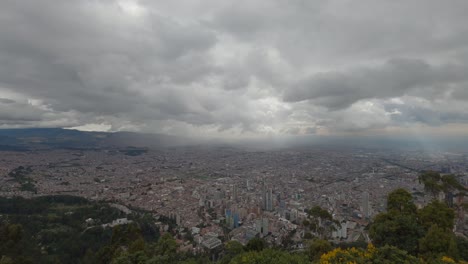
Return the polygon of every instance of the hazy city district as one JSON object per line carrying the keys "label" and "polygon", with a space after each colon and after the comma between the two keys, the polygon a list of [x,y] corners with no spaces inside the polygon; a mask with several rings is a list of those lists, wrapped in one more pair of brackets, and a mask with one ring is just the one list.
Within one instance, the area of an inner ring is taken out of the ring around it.
{"label": "hazy city district", "polygon": [[[2,151],[0,157],[0,196],[19,196],[28,197],[61,194],[75,195],[95,200],[110,201],[122,205],[122,211],[128,207],[150,210],[156,217],[162,215],[174,219],[179,227],[190,231],[196,243],[187,245],[191,251],[206,248],[211,249],[221,245],[222,240],[234,239],[245,245],[252,237],[261,237],[272,244],[282,245],[287,240],[297,248],[303,247],[302,240],[312,232],[303,224],[307,217],[307,210],[317,205],[327,210],[333,217],[336,223],[326,236],[336,243],[347,242],[368,241],[369,237],[365,228],[373,216],[386,209],[386,194],[398,188],[405,188],[413,194],[416,205],[421,207],[432,199],[424,193],[424,186],[418,182],[419,171],[432,170],[458,175],[460,182],[466,186],[468,182],[468,153],[433,152],[429,154],[422,151],[355,148],[315,147],[275,150],[248,150],[231,147],[195,147],[163,148],[156,150],[129,148],[124,149],[62,150]],[[457,211],[455,227],[457,233],[468,235],[468,224],[465,212]],[[455,197],[441,197],[439,199],[450,199],[454,203],[462,202]]]}

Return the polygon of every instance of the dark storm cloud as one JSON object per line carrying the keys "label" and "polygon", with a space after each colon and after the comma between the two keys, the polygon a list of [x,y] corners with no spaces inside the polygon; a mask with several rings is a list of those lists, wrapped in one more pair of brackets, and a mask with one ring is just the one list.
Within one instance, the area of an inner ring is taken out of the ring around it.
{"label": "dark storm cloud", "polygon": [[[42,99],[55,111],[75,111],[100,115],[132,114],[137,119],[143,104],[150,107],[152,100],[145,95],[148,90],[156,92],[150,96],[158,97],[159,86],[170,84],[187,84],[204,77],[212,68],[205,53],[208,48],[213,45],[215,38],[210,32],[195,25],[181,25],[169,19],[164,19],[155,14],[151,15],[144,21],[120,21],[118,16],[125,16],[114,1],[78,1],[74,2],[50,1],[33,2],[27,1],[8,1],[2,5],[0,30],[2,34],[0,44],[0,79],[5,87],[25,95]],[[167,109],[154,109],[156,118],[158,112],[172,114],[174,106]]]}
{"label": "dark storm cloud", "polygon": [[305,1],[299,0],[207,1],[91,0],[69,1],[46,0],[42,1],[8,0],[2,2],[0,13],[0,126],[53,126],[64,127],[100,124],[113,130],[125,129],[187,134],[234,136],[266,134],[301,134],[353,130],[406,126],[413,122],[436,126],[452,123],[467,123],[468,102],[468,31],[467,2],[463,0],[447,2],[432,0],[390,1],[365,0],[361,1]]}
{"label": "dark storm cloud", "polygon": [[4,98],[0,98],[0,104],[10,104],[15,103],[15,101],[10,99]]}
{"label": "dark storm cloud", "polygon": [[[391,59],[383,65],[370,68],[368,67],[354,70],[346,73],[336,72],[331,72],[316,74],[309,78],[303,80],[293,87],[285,91],[284,100],[292,102],[309,100],[313,103],[333,109],[337,109],[346,108],[357,101],[364,99],[369,99],[378,98],[383,99],[402,96],[410,94],[417,94],[424,98],[431,97],[436,97],[449,89],[453,85],[464,85],[468,78],[468,67],[465,65],[453,65],[433,66],[421,60],[403,59]],[[431,93],[431,90],[435,90],[436,94]]]}

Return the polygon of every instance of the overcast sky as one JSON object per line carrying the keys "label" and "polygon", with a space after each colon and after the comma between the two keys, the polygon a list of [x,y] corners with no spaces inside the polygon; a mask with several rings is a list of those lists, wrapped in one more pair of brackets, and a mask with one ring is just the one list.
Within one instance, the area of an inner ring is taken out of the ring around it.
{"label": "overcast sky", "polygon": [[123,0],[119,1],[103,0],[2,0],[0,6],[0,127],[76,127],[83,130],[136,131],[198,136],[237,137],[308,134],[398,134],[426,132],[441,134],[468,134],[468,1],[464,0],[330,0],[199,0]]}

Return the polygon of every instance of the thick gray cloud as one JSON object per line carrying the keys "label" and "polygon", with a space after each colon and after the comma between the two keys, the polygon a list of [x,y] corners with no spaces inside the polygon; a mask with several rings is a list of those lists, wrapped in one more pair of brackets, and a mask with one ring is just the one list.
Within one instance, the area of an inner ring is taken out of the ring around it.
{"label": "thick gray cloud", "polygon": [[0,11],[0,127],[24,127],[47,126],[154,132],[200,136],[242,137],[285,134],[337,133],[344,131],[361,132],[410,127],[414,124],[443,127],[453,124],[467,124],[468,102],[468,4],[465,0],[443,1],[434,0],[380,1],[371,0],[355,1],[330,0],[326,1],[280,0],[231,1],[197,0],[169,1],[131,0],[30,1],[26,0],[5,0]]}
{"label": "thick gray cloud", "polygon": [[457,92],[464,90],[468,76],[468,65],[449,65],[433,66],[421,60],[407,59],[392,59],[381,65],[355,69],[349,72],[344,73],[338,72],[329,72],[316,74],[309,78],[302,80],[297,84],[289,89],[285,90],[284,100],[289,101],[296,101],[311,100],[311,102],[330,108],[346,108],[358,101],[365,99],[382,98],[384,99],[414,94],[424,98],[434,99],[438,98],[458,85]]}

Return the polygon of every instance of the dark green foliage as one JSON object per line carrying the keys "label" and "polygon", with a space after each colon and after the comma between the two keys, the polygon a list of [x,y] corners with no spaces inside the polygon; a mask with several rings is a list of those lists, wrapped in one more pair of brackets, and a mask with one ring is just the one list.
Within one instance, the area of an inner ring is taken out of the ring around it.
{"label": "dark green foliage", "polygon": [[304,239],[312,239],[313,237],[313,236],[310,232],[306,232],[304,235]]}
{"label": "dark green foliage", "polygon": [[113,259],[111,263],[114,264],[143,264],[148,262],[149,260],[146,254],[142,251],[138,251],[133,253],[123,254]]}
{"label": "dark green foliage", "polygon": [[418,222],[414,215],[410,215],[388,212],[390,213],[382,213],[376,216],[370,228],[369,233],[370,236],[377,247],[381,247],[387,245],[393,246],[406,251],[412,254],[416,254],[418,249],[418,240],[424,236],[424,229]]}
{"label": "dark green foliage", "polygon": [[[420,240],[419,245],[419,249],[420,253],[425,259],[430,260],[435,260],[440,258],[443,256],[448,256],[448,250],[450,246],[453,235],[445,230],[439,227],[435,224],[433,224],[425,236]],[[458,257],[456,256],[450,256],[451,257]],[[454,251],[452,254],[456,254]]]}
{"label": "dark green foliage", "polygon": [[176,242],[172,237],[170,234],[166,233],[166,234],[162,236],[155,246],[154,249],[156,255],[166,255],[168,256],[175,255],[177,250],[177,246]]}
{"label": "dark green foliage", "polygon": [[461,191],[467,191],[456,179],[454,175],[445,175],[441,176],[440,173],[432,171],[428,171],[423,173],[419,177],[419,182],[424,184],[425,191],[431,193],[434,198],[441,192],[445,192],[445,193],[456,190]]}
{"label": "dark green foliage", "polygon": [[333,249],[332,245],[327,241],[326,240],[318,239],[317,240],[313,240],[309,245],[307,254],[308,253],[310,260],[318,260],[322,254],[323,254]]}
{"label": "dark green foliage", "polygon": [[399,213],[413,214],[416,213],[416,207],[414,203],[412,202],[413,198],[411,194],[407,191],[404,189],[397,189],[389,193],[387,203],[387,211],[395,211]]}
{"label": "dark green foliage", "polygon": [[459,249],[457,244],[456,239],[454,235],[451,235],[451,236],[448,248],[446,254],[447,252],[446,256],[448,256],[456,260],[458,260],[460,255],[459,253]]}
{"label": "dark green foliage", "polygon": [[459,257],[461,259],[468,261],[468,239],[461,237],[456,237],[455,240],[455,242],[457,246]]}
{"label": "dark green foliage", "polygon": [[440,173],[432,171],[428,171],[423,173],[419,176],[419,182],[423,184],[424,184],[425,191],[431,193],[434,197],[439,194],[442,189],[441,184],[440,186],[439,182],[441,179]]}
{"label": "dark green foliage", "polygon": [[359,241],[359,240],[355,242],[347,242],[338,244],[337,247],[339,247],[343,249],[351,248],[366,249],[368,245],[368,243],[364,241]]}
{"label": "dark green foliage", "polygon": [[315,206],[309,210],[308,213],[311,217],[316,218],[320,218],[323,220],[332,220],[332,216],[327,210],[323,209],[319,206]]}
{"label": "dark green foliage", "polygon": [[288,253],[283,251],[270,249],[266,249],[262,251],[250,251],[239,255],[235,257],[231,260],[230,264],[290,264],[303,264],[310,263],[306,255],[294,254]]}
{"label": "dark green foliage", "polygon": [[387,245],[393,246],[411,253],[415,255],[418,251],[418,240],[424,236],[424,228],[418,223],[416,215],[416,207],[412,201],[412,197],[410,193],[403,189],[398,189],[389,193],[387,205],[388,212],[379,214],[375,218],[369,229],[369,234],[374,243],[377,247],[381,247]]}
{"label": "dark green foliage", "polygon": [[232,256],[237,255],[245,251],[241,243],[237,241],[233,240],[232,240],[226,243],[225,250],[227,255],[231,255]]}
{"label": "dark green foliage", "polygon": [[246,248],[247,251],[262,251],[266,246],[266,244],[264,240],[259,238],[253,238],[247,243]]}
{"label": "dark green foliage", "polygon": [[22,226],[18,224],[4,224],[0,223],[0,256],[5,255],[21,255],[22,251],[20,244],[21,239],[22,241],[24,231]]}
{"label": "dark green foliage", "polygon": [[408,254],[406,251],[390,246],[387,245],[378,249],[374,255],[372,261],[372,263],[377,264],[392,264],[396,263],[405,264],[410,264],[417,263],[419,262],[417,258]]}
{"label": "dark green foliage", "polygon": [[[5,256],[11,258],[14,263],[82,263],[109,263],[117,252],[116,248],[124,246],[135,252],[142,248],[141,241],[148,242],[156,241],[159,236],[153,220],[137,215],[126,216],[120,211],[104,203],[91,202],[83,198],[71,196],[45,196],[32,199],[27,199],[16,197],[9,199],[0,197],[0,257]],[[109,228],[103,228],[101,225],[123,217],[127,217],[135,222],[131,225],[118,226],[113,230]],[[92,218],[92,224],[87,224],[85,220]]]}
{"label": "dark green foliage", "polygon": [[454,175],[443,175],[442,177],[441,175],[442,189],[445,192],[457,190],[462,191],[466,191],[466,190],[463,185],[460,184],[457,180]]}
{"label": "dark green foliage", "polygon": [[21,185],[20,188],[21,191],[27,191],[36,193],[37,191],[33,180],[28,176],[32,171],[31,167],[26,168],[22,166],[19,166],[11,171],[8,175]]}
{"label": "dark green foliage", "polygon": [[0,264],[14,264],[13,260],[10,258],[6,256],[1,256],[0,259]]}
{"label": "dark green foliage", "polygon": [[[369,234],[376,246],[381,248],[386,245],[390,245],[406,251],[415,256],[420,256],[431,263],[434,263],[440,260],[442,256],[446,256],[456,259],[462,259],[466,260],[466,255],[463,251],[468,248],[463,239],[455,238],[453,231],[455,212],[444,203],[434,200],[423,208],[417,211],[408,192],[402,189],[398,189],[389,194],[388,201],[388,212],[379,214],[375,218],[369,230]],[[427,172],[419,177],[433,191],[437,189],[444,190],[442,182],[447,182],[454,186],[453,179],[450,177],[442,179],[438,173],[432,172]],[[433,183],[439,184],[439,187],[434,187]]]}
{"label": "dark green foliage", "polygon": [[[307,211],[309,219],[303,222],[303,224],[317,235],[322,239],[328,237],[335,228],[335,225],[339,225],[339,223],[333,219],[332,215],[328,211],[324,209],[319,206],[315,206],[308,210]],[[322,222],[322,225],[318,224]]]}
{"label": "dark green foliage", "polygon": [[219,262],[221,264],[228,264],[231,260],[231,259],[240,254],[244,252],[244,246],[240,243],[238,241],[232,240],[228,242],[227,242],[225,246],[225,253],[224,255]]}
{"label": "dark green foliage", "polygon": [[22,191],[26,191],[30,192],[37,193],[37,190],[35,185],[32,181],[28,181],[26,182],[21,184],[20,190]]}
{"label": "dark green foliage", "polygon": [[452,230],[454,225],[455,212],[444,203],[434,200],[422,209],[418,211],[418,215],[421,225],[427,229],[429,229],[435,223],[438,227],[448,231]]}

